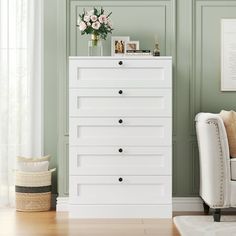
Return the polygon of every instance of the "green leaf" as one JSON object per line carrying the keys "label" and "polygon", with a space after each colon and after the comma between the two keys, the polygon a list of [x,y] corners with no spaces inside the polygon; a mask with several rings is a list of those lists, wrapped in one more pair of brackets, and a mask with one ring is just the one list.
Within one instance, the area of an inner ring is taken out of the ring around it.
{"label": "green leaf", "polygon": [[97,15],[98,11],[94,6],[94,15]]}

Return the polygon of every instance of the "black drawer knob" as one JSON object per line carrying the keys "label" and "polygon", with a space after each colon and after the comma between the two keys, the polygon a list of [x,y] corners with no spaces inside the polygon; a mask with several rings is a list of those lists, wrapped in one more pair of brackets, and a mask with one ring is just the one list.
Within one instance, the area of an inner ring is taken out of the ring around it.
{"label": "black drawer knob", "polygon": [[122,182],[123,180],[124,179],[120,177],[118,180],[120,181],[118,182]]}
{"label": "black drawer knob", "polygon": [[120,118],[118,122],[121,124],[123,123],[123,120],[121,119]]}
{"label": "black drawer knob", "polygon": [[119,61],[118,63],[119,65],[123,65],[123,61]]}
{"label": "black drawer knob", "polygon": [[121,153],[123,152],[123,149],[121,148],[120,147],[118,151]]}
{"label": "black drawer knob", "polygon": [[119,94],[123,94],[123,91],[121,90],[119,90]]}

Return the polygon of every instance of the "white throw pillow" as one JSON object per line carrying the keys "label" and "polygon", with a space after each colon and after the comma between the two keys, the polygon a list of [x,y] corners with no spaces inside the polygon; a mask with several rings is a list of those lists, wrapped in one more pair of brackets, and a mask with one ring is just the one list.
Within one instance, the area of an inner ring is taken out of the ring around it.
{"label": "white throw pillow", "polygon": [[18,161],[17,164],[17,169],[18,171],[29,172],[39,172],[48,171],[49,167],[49,161],[32,162],[27,161],[29,162]]}

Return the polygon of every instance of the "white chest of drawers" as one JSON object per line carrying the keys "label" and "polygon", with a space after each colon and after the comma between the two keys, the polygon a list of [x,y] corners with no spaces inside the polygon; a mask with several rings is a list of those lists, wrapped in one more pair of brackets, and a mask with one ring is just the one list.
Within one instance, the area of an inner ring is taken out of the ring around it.
{"label": "white chest of drawers", "polygon": [[69,133],[70,137],[69,156],[69,206],[70,218],[167,218],[172,216],[172,82],[172,62],[171,57],[129,58],[103,57],[99,58],[87,57],[70,57],[69,64]]}

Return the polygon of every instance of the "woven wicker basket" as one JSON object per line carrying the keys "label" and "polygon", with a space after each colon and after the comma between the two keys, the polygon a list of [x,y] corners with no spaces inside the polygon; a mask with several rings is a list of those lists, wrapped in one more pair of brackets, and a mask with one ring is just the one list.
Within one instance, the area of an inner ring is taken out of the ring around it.
{"label": "woven wicker basket", "polygon": [[52,170],[44,172],[26,172],[16,171],[15,175],[16,179],[15,180],[16,202],[16,210],[19,211],[46,211],[50,210],[51,206],[51,175],[52,173],[55,169]]}

